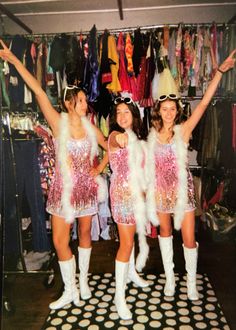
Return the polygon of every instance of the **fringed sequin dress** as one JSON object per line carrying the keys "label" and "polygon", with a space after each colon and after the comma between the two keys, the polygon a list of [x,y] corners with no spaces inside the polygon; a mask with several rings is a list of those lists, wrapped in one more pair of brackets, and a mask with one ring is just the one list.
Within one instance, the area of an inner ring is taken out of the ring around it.
{"label": "fringed sequin dress", "polygon": [[[90,161],[91,143],[87,137],[79,140],[73,139],[69,139],[67,143],[68,156],[68,161],[70,166],[73,184],[70,202],[74,210],[74,218],[94,214],[98,212],[97,199],[97,192],[98,186],[93,177],[89,173],[92,167]],[[62,188],[63,190],[62,178],[59,167],[58,160],[56,161],[55,174],[51,184],[46,208],[48,213],[62,217],[65,217],[62,210]],[[56,151],[58,151],[58,144],[56,139],[55,144]]]}
{"label": "fringed sequin dress", "polygon": [[[169,144],[164,144],[159,141],[157,136],[156,140],[154,153],[155,167],[155,196],[157,211],[164,213],[174,213],[175,207],[177,202],[178,184],[178,168],[176,156],[176,147],[174,138]],[[195,209],[194,188],[192,176],[189,169],[187,167],[187,193],[188,199],[185,211],[191,211]]]}
{"label": "fringed sequin dress", "polygon": [[110,165],[112,172],[110,180],[110,191],[111,209],[113,218],[116,223],[120,224],[124,224],[131,225],[136,223],[134,215],[133,202],[129,181],[129,177],[130,173],[128,163],[128,151],[126,147],[122,149],[118,149],[114,151],[109,151],[109,159]]}

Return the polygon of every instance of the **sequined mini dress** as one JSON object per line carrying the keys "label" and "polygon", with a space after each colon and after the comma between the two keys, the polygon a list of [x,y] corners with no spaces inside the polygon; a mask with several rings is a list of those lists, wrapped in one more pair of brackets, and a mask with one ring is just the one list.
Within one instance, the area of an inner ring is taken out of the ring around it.
{"label": "sequined mini dress", "polygon": [[[155,163],[155,196],[157,211],[164,213],[174,213],[174,209],[176,205],[177,200],[178,184],[178,168],[176,156],[176,147],[174,139],[169,143],[165,144],[161,143],[157,137],[155,145],[154,155]],[[191,211],[195,209],[194,187],[193,182],[192,176],[190,172],[189,168],[187,168],[187,190],[188,200],[185,211]]]}
{"label": "sequined mini dress", "polygon": [[[98,186],[94,179],[90,174],[91,166],[90,159],[91,143],[86,135],[86,137],[79,140],[73,139],[69,139],[67,143],[68,157],[71,172],[73,187],[70,201],[74,211],[74,216],[75,218],[88,215],[92,215],[98,212],[97,199],[97,192]],[[50,188],[46,208],[48,213],[62,217],[64,217],[62,210],[62,188],[63,190],[62,178],[59,167],[58,160],[57,158],[55,168],[55,173]],[[58,150],[58,141],[55,138],[54,142],[56,151],[56,154]]]}
{"label": "sequined mini dress", "polygon": [[131,188],[129,182],[129,178],[130,172],[128,164],[128,152],[127,148],[123,148],[112,151],[109,149],[109,161],[112,172],[110,180],[110,198],[112,215],[115,222],[119,224],[123,224],[132,225],[136,223],[135,221],[133,205],[133,201],[131,192]]}

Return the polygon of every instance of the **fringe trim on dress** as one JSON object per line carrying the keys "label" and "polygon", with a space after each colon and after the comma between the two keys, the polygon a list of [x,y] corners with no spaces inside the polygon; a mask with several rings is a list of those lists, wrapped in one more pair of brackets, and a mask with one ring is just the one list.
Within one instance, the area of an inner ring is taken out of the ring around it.
{"label": "fringe trim on dress", "polygon": [[187,145],[183,140],[181,136],[181,129],[180,125],[176,125],[174,129],[175,135],[174,134],[174,139],[176,147],[176,155],[178,167],[178,183],[177,200],[174,212],[174,226],[176,230],[180,230],[181,226],[183,220],[186,207],[188,201],[187,188],[187,172],[186,168],[187,164]]}
{"label": "fringe trim on dress", "polygon": [[149,247],[146,240],[146,231],[147,219],[145,207],[144,197],[144,193],[146,185],[144,171],[142,168],[144,151],[142,145],[132,130],[126,130],[129,140],[127,148],[128,150],[128,164],[130,172],[130,178],[129,180],[133,202],[134,214],[136,222],[136,226],[138,234],[139,244],[139,253],[136,262],[136,267],[138,271],[141,271],[145,265],[147,260],[149,251]]}

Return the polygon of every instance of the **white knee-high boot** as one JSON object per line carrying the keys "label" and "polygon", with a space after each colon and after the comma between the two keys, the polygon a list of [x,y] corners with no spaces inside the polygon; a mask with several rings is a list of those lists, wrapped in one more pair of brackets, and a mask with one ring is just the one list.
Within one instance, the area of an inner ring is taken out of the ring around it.
{"label": "white knee-high boot", "polygon": [[90,289],[88,285],[88,273],[90,260],[91,252],[92,248],[84,248],[78,247],[78,254],[79,274],[79,282],[81,299],[85,300],[91,298],[91,293]]}
{"label": "white knee-high boot", "polygon": [[115,296],[114,300],[117,311],[118,314],[121,319],[126,320],[132,319],[132,314],[129,309],[126,303],[125,296],[125,291],[127,279],[129,263],[121,262],[117,260],[115,262],[115,279],[116,283]]}
{"label": "white knee-high boot", "polygon": [[76,285],[75,275],[76,271],[76,266],[75,259],[74,254],[70,260],[62,261],[58,261],[59,264],[63,282],[64,282],[64,290],[62,296],[57,300],[51,303],[50,302],[49,308],[52,309],[59,309],[72,302],[74,302],[74,304],[78,306],[79,304],[79,291]]}
{"label": "white knee-high boot", "polygon": [[175,277],[174,273],[173,252],[173,236],[165,237],[158,236],[159,243],[162,259],[163,264],[166,278],[166,281],[164,289],[164,294],[167,296],[173,296],[175,293]]}
{"label": "white knee-high boot", "polygon": [[140,277],[135,268],[135,259],[134,246],[133,248],[130,256],[129,265],[128,274],[127,283],[133,282],[134,283],[139,287],[146,288],[144,287],[148,287],[149,283]]}
{"label": "white knee-high boot", "polygon": [[196,241],[196,248],[187,248],[183,245],[184,256],[185,260],[185,266],[187,273],[187,295],[189,300],[198,300],[199,298],[199,294],[196,285],[196,277],[197,267],[198,251],[198,247],[199,245]]}

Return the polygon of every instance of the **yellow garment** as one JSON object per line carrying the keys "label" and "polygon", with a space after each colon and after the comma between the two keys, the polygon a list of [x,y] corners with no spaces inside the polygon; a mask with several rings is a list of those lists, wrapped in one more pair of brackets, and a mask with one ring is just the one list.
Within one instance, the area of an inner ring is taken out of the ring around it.
{"label": "yellow garment", "polygon": [[169,68],[164,68],[163,73],[162,71],[159,75],[158,85],[157,87],[158,89],[157,94],[158,98],[162,95],[166,95],[173,94],[177,95],[179,97],[180,95],[175,81],[171,73]]}
{"label": "yellow garment", "polygon": [[118,78],[119,62],[119,58],[116,45],[116,40],[114,36],[112,35],[111,34],[108,38],[108,56],[110,63],[111,61],[110,66],[112,77],[112,82],[105,87],[114,93],[120,92],[121,90],[121,86]]}
{"label": "yellow garment", "polygon": [[[106,119],[102,116],[100,120],[100,129],[105,137],[108,137],[109,133],[109,117],[108,115]],[[109,164],[107,164],[103,171],[103,173],[110,173],[110,171]],[[105,153],[105,151],[103,150],[101,150],[100,157],[103,158]]]}
{"label": "yellow garment", "polygon": [[102,116],[100,120],[100,129],[105,137],[108,137],[109,133],[109,118],[108,116],[106,120],[103,116]]}

